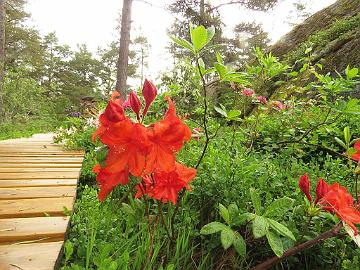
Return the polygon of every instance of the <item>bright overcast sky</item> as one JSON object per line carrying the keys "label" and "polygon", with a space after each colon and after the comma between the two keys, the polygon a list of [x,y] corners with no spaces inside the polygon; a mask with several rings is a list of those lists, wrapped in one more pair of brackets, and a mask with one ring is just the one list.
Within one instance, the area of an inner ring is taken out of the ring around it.
{"label": "bright overcast sky", "polygon": [[[122,4],[122,0],[29,0],[27,11],[31,13],[32,17],[31,24],[35,26],[43,34],[55,31],[60,43],[69,45],[75,49],[78,44],[85,43],[89,49],[94,53],[99,46],[104,47],[112,41],[117,39],[115,27],[117,26]],[[170,67],[172,62],[165,48],[169,43],[169,38],[167,37],[166,30],[171,24],[173,20],[173,16],[167,12],[162,7],[170,1],[162,0],[146,0],[154,4],[152,6],[135,0],[132,9],[132,24],[133,30],[131,34],[133,37],[140,32],[147,37],[152,48],[150,53],[149,64],[147,75],[155,79],[160,72],[165,70]],[[220,11],[224,22],[227,27],[225,33],[231,34],[231,30],[235,25],[241,21],[250,21],[255,20],[262,23],[265,30],[269,33],[272,40],[275,41],[292,28],[287,23],[289,17],[294,11],[294,7],[293,3],[297,0],[282,0],[280,4],[271,12],[266,14],[258,12],[250,12],[239,8],[234,5],[227,6],[223,6]],[[335,2],[335,0],[303,0],[302,2],[308,3],[308,12],[313,13]],[[212,3],[217,4],[224,2],[224,0],[211,0]]]}

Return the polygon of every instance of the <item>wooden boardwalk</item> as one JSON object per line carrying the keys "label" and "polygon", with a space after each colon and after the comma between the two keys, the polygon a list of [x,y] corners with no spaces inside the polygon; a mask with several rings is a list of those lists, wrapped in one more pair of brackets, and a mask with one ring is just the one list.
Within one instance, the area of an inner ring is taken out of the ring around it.
{"label": "wooden boardwalk", "polygon": [[84,153],[80,151],[65,151],[59,146],[52,144],[52,134],[35,135],[31,138],[0,141],[0,270],[12,269],[17,270],[49,270],[57,267],[61,258],[63,244],[69,225],[69,216],[64,215],[68,210],[72,212],[74,200],[76,196],[76,189]]}

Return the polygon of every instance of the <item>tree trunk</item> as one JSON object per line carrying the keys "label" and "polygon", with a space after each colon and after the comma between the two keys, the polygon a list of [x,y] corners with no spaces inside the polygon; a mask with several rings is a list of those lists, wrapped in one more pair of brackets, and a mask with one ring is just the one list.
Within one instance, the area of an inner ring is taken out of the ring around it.
{"label": "tree trunk", "polygon": [[5,0],[0,0],[0,123],[3,121],[5,112],[4,109],[3,104],[3,95],[4,75],[4,69],[5,49]]}
{"label": "tree trunk", "polygon": [[123,0],[122,14],[121,25],[121,32],[119,52],[119,56],[117,64],[117,75],[116,90],[120,92],[122,98],[126,98],[126,86],[128,66],[129,49],[130,39],[131,17],[131,12],[132,0]]}

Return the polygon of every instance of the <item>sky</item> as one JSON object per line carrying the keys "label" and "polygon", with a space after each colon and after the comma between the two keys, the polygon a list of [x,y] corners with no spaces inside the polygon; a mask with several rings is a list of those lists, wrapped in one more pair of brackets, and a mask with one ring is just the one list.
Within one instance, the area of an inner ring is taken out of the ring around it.
{"label": "sky", "polygon": [[[61,44],[68,44],[75,50],[78,44],[85,43],[90,51],[95,52],[99,46],[104,47],[112,41],[118,40],[117,28],[122,5],[122,0],[29,0],[26,9],[32,15],[29,24],[34,26],[43,34],[55,32]],[[132,29],[131,36],[133,37],[140,33],[148,38],[151,48],[149,56],[149,64],[146,75],[154,80],[162,72],[171,67],[171,57],[166,50],[170,40],[167,35],[167,29],[172,23],[175,18],[163,8],[170,0],[147,0],[151,5],[138,0],[134,0],[132,8]],[[299,0],[282,0],[274,10],[266,14],[242,9],[233,5],[224,6],[219,10],[226,26],[225,34],[230,37],[232,28],[241,21],[256,21],[263,24],[264,30],[268,32],[273,43],[292,28],[288,23],[289,17],[295,10],[293,3]],[[335,2],[335,0],[301,0],[306,4],[308,13],[314,13]],[[226,0],[209,0],[214,4],[222,3]]]}

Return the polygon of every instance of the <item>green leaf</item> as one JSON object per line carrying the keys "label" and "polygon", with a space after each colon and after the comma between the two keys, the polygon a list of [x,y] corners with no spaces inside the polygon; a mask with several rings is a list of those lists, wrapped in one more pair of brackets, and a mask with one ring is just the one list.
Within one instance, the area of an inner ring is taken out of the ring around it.
{"label": "green leaf", "polygon": [[104,162],[108,153],[108,147],[106,146],[102,146],[102,147],[97,150],[96,149],[95,155],[96,153],[96,160],[100,163]]}
{"label": "green leaf", "polygon": [[246,244],[243,238],[239,233],[235,232],[235,238],[233,242],[233,246],[240,256],[245,257],[246,255]]}
{"label": "green leaf", "polygon": [[258,191],[256,189],[252,188],[250,188],[250,192],[251,200],[253,204],[253,206],[255,210],[256,214],[260,215],[261,213],[261,202]]}
{"label": "green leaf", "polygon": [[239,210],[236,204],[235,203],[231,203],[228,207],[229,215],[230,215],[230,219],[232,220],[237,216],[239,215]]}
{"label": "green leaf", "polygon": [[223,64],[223,60],[219,52],[216,52],[216,57],[217,61],[219,64]]}
{"label": "green leaf", "polygon": [[212,26],[206,29],[207,35],[207,41],[205,45],[209,43],[211,41],[215,34],[215,28],[216,27]]}
{"label": "green leaf", "polygon": [[268,231],[266,235],[268,242],[271,248],[275,254],[276,256],[280,257],[283,255],[284,251],[283,245],[280,237],[277,233],[270,231]]}
{"label": "green leaf", "polygon": [[227,116],[228,114],[227,118],[230,120],[235,120],[241,115],[241,111],[239,110],[231,110],[227,112]]}
{"label": "green leaf", "polygon": [[358,152],[357,151],[355,148],[351,147],[346,151],[348,152],[346,152],[349,157],[350,157],[354,154]]}
{"label": "green leaf", "polygon": [[266,209],[264,216],[271,217],[277,216],[281,216],[283,215],[292,208],[294,200],[286,197],[275,200],[271,203]]}
{"label": "green leaf", "polygon": [[350,143],[350,145],[352,145],[356,143],[358,141],[360,141],[360,138],[355,138],[357,139],[353,139]]}
{"label": "green leaf", "polygon": [[356,69],[355,67],[351,69],[350,68],[348,65],[345,71],[345,73],[347,77],[347,79],[351,80],[352,79],[356,77],[357,77],[359,71],[357,67]]}
{"label": "green leaf", "polygon": [[200,234],[206,235],[215,233],[223,230],[229,228],[229,227],[222,223],[218,222],[212,222],[203,226],[200,232]]}
{"label": "green leaf", "polygon": [[224,249],[228,249],[233,243],[235,239],[235,235],[233,230],[228,227],[228,228],[225,229],[221,231],[221,242]]}
{"label": "green leaf", "polygon": [[190,27],[190,31],[191,41],[196,52],[198,52],[207,44],[208,40],[207,35],[207,31],[204,26],[201,25],[192,30],[192,27]]}
{"label": "green leaf", "polygon": [[225,221],[228,225],[231,225],[231,221],[229,212],[227,208],[220,203],[219,204],[219,211],[221,216]]}
{"label": "green leaf", "polygon": [[274,230],[279,234],[289,238],[295,241],[296,241],[295,237],[291,231],[285,226],[281,224],[274,220],[268,218],[267,220],[270,227]]}
{"label": "green leaf", "polygon": [[344,139],[346,144],[349,145],[350,143],[351,136],[349,127],[347,125],[344,129]]}
{"label": "green leaf", "polygon": [[227,72],[227,70],[226,66],[222,65],[224,64],[218,63],[214,63],[214,66],[219,75],[219,76],[222,80],[225,76]]}
{"label": "green leaf", "polygon": [[170,37],[172,41],[181,47],[182,47],[189,50],[189,51],[194,52],[194,48],[192,44],[186,40],[184,39],[180,39],[170,35],[169,37]]}
{"label": "green leaf", "polygon": [[245,224],[245,222],[250,221],[255,218],[256,215],[251,213],[244,213],[242,214],[237,215],[233,217],[232,216],[232,221],[234,225],[239,226]]}
{"label": "green leaf", "polygon": [[227,115],[226,111],[216,106],[214,106],[214,109],[219,113],[225,117],[227,118]]}
{"label": "green leaf", "polygon": [[345,149],[347,148],[347,147],[343,141],[337,137],[334,138],[337,143]]}
{"label": "green leaf", "polygon": [[252,224],[253,230],[253,234],[255,238],[259,238],[264,236],[268,231],[269,227],[269,224],[266,218],[261,216],[256,215],[254,220]]}
{"label": "green leaf", "polygon": [[73,245],[71,241],[70,240],[66,240],[66,241],[64,245],[65,261],[65,263],[70,259],[72,254],[73,254]]}

